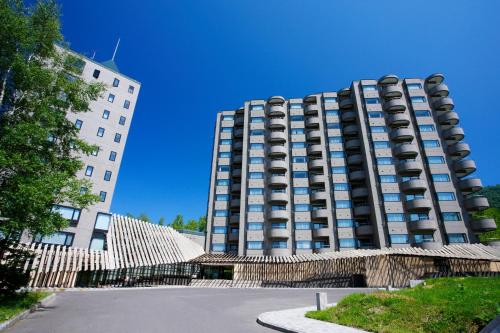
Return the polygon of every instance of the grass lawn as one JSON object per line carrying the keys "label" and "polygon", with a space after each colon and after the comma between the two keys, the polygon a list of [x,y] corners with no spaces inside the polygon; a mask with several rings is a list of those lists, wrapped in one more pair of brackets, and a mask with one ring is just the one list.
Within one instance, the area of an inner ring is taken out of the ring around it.
{"label": "grass lawn", "polygon": [[19,313],[29,308],[36,303],[50,294],[49,292],[29,292],[25,293],[21,293],[14,296],[0,298],[0,322],[6,321],[14,316]]}
{"label": "grass lawn", "polygon": [[447,332],[452,333],[465,332],[469,333],[478,332],[500,313],[500,278],[465,277],[467,278],[443,278],[426,280],[426,284],[409,289],[404,289],[392,292],[382,291],[369,294],[352,294],[341,300],[336,306],[320,311],[313,311],[306,313],[307,317],[362,329],[374,332],[387,333]]}

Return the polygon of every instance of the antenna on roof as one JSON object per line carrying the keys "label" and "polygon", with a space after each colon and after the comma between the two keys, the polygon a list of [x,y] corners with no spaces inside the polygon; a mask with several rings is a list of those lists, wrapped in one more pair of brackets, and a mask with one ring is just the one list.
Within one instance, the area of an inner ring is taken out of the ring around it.
{"label": "antenna on roof", "polygon": [[120,42],[120,38],[118,38],[117,45],[116,43],[115,49],[113,53],[112,59],[110,60],[114,61],[116,55]]}

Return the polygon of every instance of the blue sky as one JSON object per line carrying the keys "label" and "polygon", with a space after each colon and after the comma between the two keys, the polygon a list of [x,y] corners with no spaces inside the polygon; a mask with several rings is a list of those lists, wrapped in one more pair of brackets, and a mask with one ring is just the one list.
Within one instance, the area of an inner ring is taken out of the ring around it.
{"label": "blue sky", "polygon": [[499,183],[500,135],[500,113],[496,105],[498,94],[500,39],[500,1],[382,1],[211,0],[154,1],[110,0],[61,1],[63,32],[74,50],[89,55],[96,51],[96,60],[104,61],[110,58],[117,38],[122,37],[116,61],[121,71],[143,83],[129,136],[112,207],[114,213],[147,213],[155,219],[163,216],[170,222],[179,212],[187,218],[196,218],[205,214],[206,208],[215,115],[218,110],[239,108],[245,100],[278,95],[297,97],[320,91],[334,91],[350,85],[351,80],[374,78],[390,73],[405,77],[424,77],[435,72],[444,73],[469,143],[478,166],[477,174],[488,185]]}

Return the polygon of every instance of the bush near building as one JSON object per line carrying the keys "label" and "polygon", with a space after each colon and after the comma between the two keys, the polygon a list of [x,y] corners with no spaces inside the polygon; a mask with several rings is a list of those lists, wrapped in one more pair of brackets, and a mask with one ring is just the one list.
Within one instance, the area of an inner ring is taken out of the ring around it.
{"label": "bush near building", "polygon": [[44,298],[51,294],[47,292],[26,292],[24,293],[19,293],[12,295],[0,297],[0,322],[8,320],[24,310],[28,309],[35,304]]}

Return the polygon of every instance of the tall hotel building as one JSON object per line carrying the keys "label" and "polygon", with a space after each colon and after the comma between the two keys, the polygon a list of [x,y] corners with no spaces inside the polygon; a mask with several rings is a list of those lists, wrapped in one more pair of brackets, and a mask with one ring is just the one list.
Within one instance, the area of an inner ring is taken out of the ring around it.
{"label": "tall hotel building", "polygon": [[[91,111],[84,113],[68,113],[68,119],[72,121],[79,130],[81,138],[91,144],[96,145],[100,148],[88,156],[84,154],[80,157],[85,166],[78,172],[78,177],[88,179],[93,183],[93,192],[100,196],[100,201],[94,205],[82,210],[68,205],[58,205],[53,208],[70,221],[69,227],[51,236],[43,237],[35,236],[33,241],[38,242],[71,246],[82,248],[102,249],[106,247],[106,235],[111,217],[110,208],[127,138],[138,96],[141,84],[135,80],[120,73],[116,65],[112,60],[100,63],[73,52],[80,60],[77,66],[81,71],[81,78],[88,82],[102,82],[105,86],[105,90],[98,100],[91,102],[90,107]],[[24,240],[28,240],[26,234]]]}
{"label": "tall hotel building", "polygon": [[447,87],[441,74],[435,74],[425,79],[401,79],[391,74],[377,80],[354,81],[349,88],[289,99],[277,96],[264,100],[250,100],[237,110],[219,112],[216,120],[208,210],[206,250],[212,253],[231,253],[241,255],[264,255],[281,256],[343,250],[358,248],[417,247],[432,249],[453,243],[475,243],[478,233],[496,228],[493,219],[472,220],[471,213],[489,207],[487,198],[473,195],[482,187],[480,179],[467,177],[477,169],[474,161],[466,158],[470,153],[469,146],[463,140],[464,134]]}

